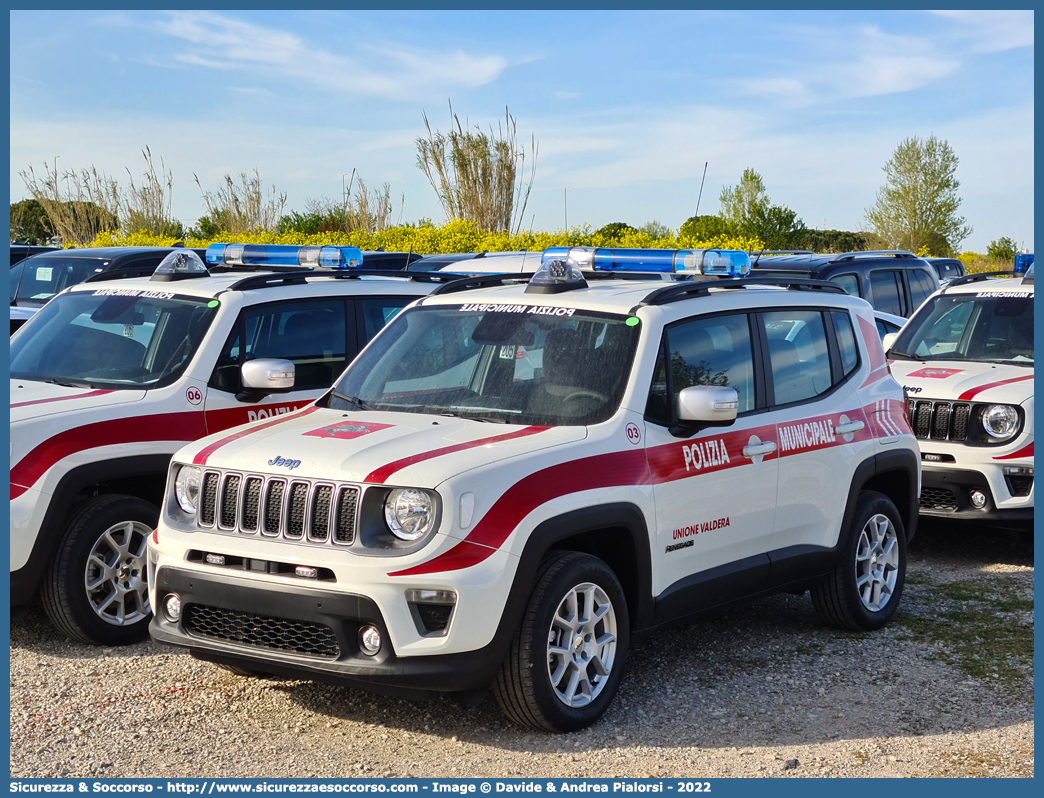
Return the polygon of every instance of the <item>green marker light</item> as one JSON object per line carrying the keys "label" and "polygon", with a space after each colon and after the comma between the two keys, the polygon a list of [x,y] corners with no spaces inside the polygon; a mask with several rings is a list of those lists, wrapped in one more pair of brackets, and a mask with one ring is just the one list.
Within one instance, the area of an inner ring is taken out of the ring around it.
{"label": "green marker light", "polygon": [[208,303],[207,307],[210,308],[214,308],[218,307],[220,303],[219,302],[218,300],[212,300]]}
{"label": "green marker light", "polygon": [[626,320],[625,324],[632,327],[640,324],[640,320],[636,317],[630,317]]}

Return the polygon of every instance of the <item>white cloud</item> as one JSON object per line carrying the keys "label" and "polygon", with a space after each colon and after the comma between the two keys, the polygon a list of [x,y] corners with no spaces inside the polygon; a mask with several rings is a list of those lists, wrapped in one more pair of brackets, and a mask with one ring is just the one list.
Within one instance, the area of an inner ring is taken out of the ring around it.
{"label": "white cloud", "polygon": [[[431,92],[484,85],[496,80],[508,65],[507,60],[497,55],[470,54],[460,50],[404,48],[388,44],[359,43],[350,56],[329,52],[318,44],[291,33],[270,28],[210,12],[168,12],[150,28],[188,44],[172,58],[179,65],[214,70],[248,72],[252,78],[285,79],[331,91],[398,99],[428,96]],[[130,24],[125,16],[104,17],[104,22],[116,25]],[[165,62],[153,59],[151,64],[158,66]]]}
{"label": "white cloud", "polygon": [[791,29],[785,33],[797,40],[797,46],[804,55],[807,65],[780,69],[783,74],[736,81],[732,83],[739,92],[755,95],[772,97],[791,107],[801,107],[841,100],[884,95],[908,91],[928,85],[953,73],[960,67],[960,61],[947,53],[940,52],[931,39],[887,34],[875,26],[867,25],[853,30]]}
{"label": "white cloud", "polygon": [[997,52],[1034,45],[1034,12],[1030,10],[1017,10],[1009,11],[937,10],[930,13],[949,19],[955,23],[955,36],[963,40],[965,45],[978,52]]}

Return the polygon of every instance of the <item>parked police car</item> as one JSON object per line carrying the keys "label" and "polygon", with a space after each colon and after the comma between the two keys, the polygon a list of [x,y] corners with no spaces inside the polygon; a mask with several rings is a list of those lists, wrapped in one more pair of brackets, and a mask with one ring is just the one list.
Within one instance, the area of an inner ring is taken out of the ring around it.
{"label": "parked police car", "polygon": [[82,640],[111,644],[127,643],[146,635],[150,610],[145,581],[145,540],[156,524],[170,455],[186,442],[247,422],[271,423],[321,395],[368,340],[403,307],[448,277],[390,272],[372,273],[350,268],[303,271],[298,262],[338,268],[360,259],[358,248],[281,247],[214,245],[206,253],[213,275],[190,249],[171,253],[152,278],[110,279],[101,274],[51,299],[11,340],[11,605],[24,608],[39,590],[48,615],[63,632]]}
{"label": "parked police car", "polygon": [[1026,527],[1033,525],[1033,476],[1034,346],[1033,275],[1010,279],[989,279],[992,275],[974,275],[958,279],[929,299],[897,335],[888,339],[891,368],[907,394],[910,422],[921,446],[924,482],[919,505],[923,514]]}
{"label": "parked police car", "polygon": [[[659,627],[750,597],[811,589],[815,607],[830,624],[857,631],[880,628],[895,612],[903,590],[907,542],[916,527],[919,474],[917,444],[905,420],[902,391],[889,373],[869,305],[831,284],[807,280],[720,280],[749,270],[747,253],[688,251],[674,255],[665,267],[694,277],[677,283],[606,279],[553,256],[526,285],[493,285],[527,278],[475,277],[440,288],[395,318],[319,401],[265,425],[207,437],[180,450],[172,461],[160,524],[149,544],[149,589],[156,608],[151,635],[242,673],[266,673],[402,692],[482,690],[492,683],[503,711],[521,725],[560,732],[589,725],[605,711],[617,689],[632,639]],[[479,281],[495,287],[458,290]]]}

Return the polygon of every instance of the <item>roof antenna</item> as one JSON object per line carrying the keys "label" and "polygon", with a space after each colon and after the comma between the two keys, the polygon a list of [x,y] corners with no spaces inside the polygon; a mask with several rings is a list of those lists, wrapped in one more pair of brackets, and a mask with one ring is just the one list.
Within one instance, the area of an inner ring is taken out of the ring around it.
{"label": "roof antenna", "polygon": [[698,212],[700,203],[702,196],[702,192],[704,185],[707,169],[709,162],[705,162],[705,167],[703,175],[699,192],[694,218],[698,218]]}

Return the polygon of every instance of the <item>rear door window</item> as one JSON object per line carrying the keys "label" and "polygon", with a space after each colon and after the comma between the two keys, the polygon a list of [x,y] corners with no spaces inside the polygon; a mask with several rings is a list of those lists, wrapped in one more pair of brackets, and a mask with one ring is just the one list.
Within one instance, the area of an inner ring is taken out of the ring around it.
{"label": "rear door window", "polygon": [[875,309],[895,315],[906,317],[906,306],[901,277],[898,271],[890,270],[872,271],[869,276],[872,295],[872,303]]}
{"label": "rear door window", "polygon": [[910,284],[910,288],[913,308],[919,307],[924,301],[929,296],[937,290],[938,284],[927,272],[921,269],[912,269],[907,272]]}

